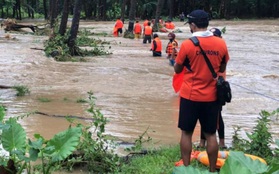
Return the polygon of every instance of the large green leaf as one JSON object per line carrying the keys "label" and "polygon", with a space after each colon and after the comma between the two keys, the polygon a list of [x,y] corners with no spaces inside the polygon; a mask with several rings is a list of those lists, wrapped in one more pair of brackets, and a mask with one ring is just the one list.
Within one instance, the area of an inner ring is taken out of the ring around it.
{"label": "large green leaf", "polygon": [[80,127],[76,127],[74,128],[70,128],[65,131],[61,132],[57,134],[50,140],[49,140],[47,144],[44,152],[51,157],[53,163],[54,162],[55,162],[63,160],[67,158],[76,148],[79,143],[80,135],[81,137],[82,132]]}
{"label": "large green leaf", "polygon": [[265,173],[263,174],[279,174],[279,164],[273,164],[269,166],[269,170]]}
{"label": "large green leaf", "polygon": [[[213,173],[211,173],[207,170],[199,171],[201,170],[191,167],[193,166],[189,166],[185,167],[183,164],[183,166],[175,167],[172,174],[215,174]],[[217,171],[216,173],[217,174]]]}
{"label": "large green leaf", "polygon": [[268,166],[262,163],[258,160],[253,160],[249,157],[245,156],[243,152],[238,152],[230,151],[229,156],[224,165],[221,169],[220,172],[220,174],[258,174],[266,172],[268,170]]}
{"label": "large green leaf", "polygon": [[25,131],[20,124],[18,124],[14,118],[10,118],[10,119],[6,121],[6,124],[10,126],[6,129],[3,129],[2,136],[2,140],[3,148],[10,153],[15,150],[20,151],[25,151],[26,143],[26,133]]}
{"label": "large green leaf", "polygon": [[0,107],[0,122],[2,122],[4,118],[5,114],[5,109],[1,104]]}

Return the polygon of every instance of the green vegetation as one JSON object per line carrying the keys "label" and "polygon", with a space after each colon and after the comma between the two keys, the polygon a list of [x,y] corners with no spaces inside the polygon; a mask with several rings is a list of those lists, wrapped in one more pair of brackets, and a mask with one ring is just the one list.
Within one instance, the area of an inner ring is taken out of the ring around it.
{"label": "green vegetation", "polygon": [[75,101],[78,103],[87,103],[89,102],[85,99],[80,98]]}
{"label": "green vegetation", "polygon": [[[274,142],[277,146],[274,150],[270,148],[270,144],[272,143],[270,134],[268,130],[269,123],[270,121],[270,117],[274,117],[278,115],[278,109],[270,113],[266,111],[262,111],[257,121],[257,125],[254,127],[253,132],[249,134],[247,133],[249,139],[247,140],[240,137],[238,133],[241,128],[237,127],[233,136],[233,145],[230,149],[230,153],[228,158],[224,166],[220,170],[219,174],[254,174],[258,173],[271,174],[275,174],[279,173],[279,139]],[[153,153],[148,154],[143,157],[139,157],[131,158],[131,160],[128,164],[124,165],[121,171],[134,171],[134,173],[148,173],[152,174],[161,173],[185,174],[186,173],[205,174],[209,174],[207,167],[204,166],[195,159],[191,162],[191,166],[187,167],[182,166],[178,167],[174,167],[174,162],[179,161],[180,159],[180,154],[179,147],[175,146],[159,150]],[[252,154],[261,157],[266,160],[268,165],[263,164],[257,160],[254,161],[244,155],[244,153],[248,154]],[[166,164],[161,164],[166,161]]]}
{"label": "green vegetation", "polygon": [[40,97],[37,99],[41,102],[51,102],[51,99],[49,99],[44,97]]}
{"label": "green vegetation", "polygon": [[[148,148],[148,150],[144,150],[143,146],[152,142],[152,138],[148,134],[148,129],[136,139],[133,147],[126,149],[130,153],[125,157],[120,157],[114,152],[117,145],[112,138],[105,135],[105,127],[108,121],[106,117],[96,108],[95,99],[92,92],[88,92],[88,97],[87,101],[89,105],[88,111],[92,116],[92,122],[87,125],[83,125],[72,118],[66,118],[69,122],[69,128],[58,133],[48,140],[36,133],[32,139],[28,139],[25,131],[18,121],[18,120],[31,115],[17,117],[5,119],[5,108],[0,105],[0,128],[1,132],[0,139],[0,143],[5,151],[0,151],[6,153],[6,156],[1,155],[0,164],[6,170],[12,171],[16,173],[20,173],[24,170],[29,174],[37,174],[35,173],[49,174],[56,170],[72,171],[78,165],[83,165],[90,173],[113,173],[126,174],[131,173],[146,174],[171,173],[176,174],[193,173],[208,174],[208,167],[203,165],[195,159],[192,160],[191,165],[187,167],[181,166],[175,167],[174,163],[180,160],[180,150],[178,145],[168,147],[164,146],[157,148]],[[233,145],[225,164],[219,171],[220,174],[254,174],[258,173],[267,174],[277,174],[279,171],[279,140],[272,141],[268,128],[271,117],[278,117],[278,109],[270,113],[266,111],[262,111],[252,132],[248,136],[248,140],[241,138],[238,133],[241,129],[240,127],[236,128],[233,138]],[[248,157],[244,156],[244,153],[256,155],[262,157],[266,160],[268,165],[263,164],[257,160],[252,160]],[[270,143],[274,143],[278,146],[273,149],[270,148]]]}
{"label": "green vegetation", "polygon": [[90,33],[86,30],[83,30],[85,31],[79,33],[78,37],[76,42],[78,47],[90,47],[90,49],[86,49],[78,48],[77,47],[80,58],[75,57],[71,56],[69,47],[67,43],[68,43],[68,39],[69,37],[68,33],[63,36],[57,34],[45,42],[45,52],[47,56],[55,57],[54,58],[55,60],[60,61],[70,61],[74,62],[79,61],[85,61],[84,58],[86,56],[90,56],[107,55],[112,53],[110,52],[105,50],[105,44],[109,44],[109,42],[103,41],[97,39],[91,38],[89,38]]}
{"label": "green vegetation", "polygon": [[14,89],[17,91],[16,96],[25,96],[26,94],[30,94],[30,89],[29,91],[28,87],[20,85],[18,86],[13,86],[13,90]]}

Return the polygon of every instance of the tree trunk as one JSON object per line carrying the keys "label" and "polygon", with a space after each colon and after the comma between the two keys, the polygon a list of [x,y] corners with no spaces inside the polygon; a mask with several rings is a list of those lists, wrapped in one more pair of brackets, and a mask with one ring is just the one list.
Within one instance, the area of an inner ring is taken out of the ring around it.
{"label": "tree trunk", "polygon": [[168,0],[169,6],[169,20],[171,20],[172,22],[174,15],[174,0]]}
{"label": "tree trunk", "polygon": [[121,19],[123,22],[124,24],[125,14],[125,9],[127,1],[128,0],[123,0],[121,8]]}
{"label": "tree trunk", "polygon": [[137,4],[136,0],[131,0],[130,3],[129,19],[128,31],[132,33],[134,28],[135,13],[136,11],[136,2]]}
{"label": "tree trunk", "polygon": [[231,5],[230,2],[231,4],[230,0],[223,0],[224,2],[224,18],[229,19],[231,18],[230,13],[231,9]]}
{"label": "tree trunk", "polygon": [[257,14],[258,16],[256,17],[261,17],[261,0],[257,0],[256,3],[257,10]]}
{"label": "tree trunk", "polygon": [[91,1],[86,1],[84,4],[85,13],[86,17],[86,19],[91,19],[92,17],[93,11],[93,7],[97,8],[96,7],[94,3],[96,3]]}
{"label": "tree trunk", "polygon": [[22,19],[21,12],[21,1],[19,0],[17,2],[17,4],[18,18],[20,21]]}
{"label": "tree trunk", "polygon": [[106,20],[106,12],[107,8],[106,10],[107,6],[106,0],[104,0],[102,1],[101,14],[101,18],[102,20]]}
{"label": "tree trunk", "polygon": [[47,6],[46,0],[43,0],[44,16],[45,20],[47,20],[48,19],[48,15]]}
{"label": "tree trunk", "polygon": [[78,53],[78,52],[75,41],[76,41],[79,25],[80,17],[81,5],[81,3],[82,5],[81,0],[75,0],[74,13],[73,17],[72,22],[70,33],[69,39],[68,40],[68,44],[70,51],[71,55],[77,55]]}
{"label": "tree trunk", "polygon": [[63,11],[63,12],[60,25],[59,32],[60,35],[64,35],[66,31],[67,27],[68,16],[69,12],[69,0],[64,0]]}
{"label": "tree trunk", "polygon": [[158,32],[159,30],[159,24],[158,26],[159,22],[159,17],[160,17],[164,2],[164,0],[158,0],[157,4],[156,13],[155,22],[153,26],[153,31]]}
{"label": "tree trunk", "polygon": [[55,24],[55,20],[56,20],[58,14],[57,13],[58,4],[58,0],[50,0],[50,27],[53,28]]}
{"label": "tree trunk", "polygon": [[36,0],[31,0],[32,5],[31,3],[31,5],[33,9],[31,11],[31,18],[34,19],[34,12],[36,8]]}

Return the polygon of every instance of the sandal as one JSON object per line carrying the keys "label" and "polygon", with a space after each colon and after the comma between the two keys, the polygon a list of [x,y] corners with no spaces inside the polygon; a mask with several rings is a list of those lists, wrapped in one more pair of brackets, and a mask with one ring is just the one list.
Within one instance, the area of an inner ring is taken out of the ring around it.
{"label": "sandal", "polygon": [[229,148],[226,146],[219,146],[220,151],[221,150],[225,150]]}

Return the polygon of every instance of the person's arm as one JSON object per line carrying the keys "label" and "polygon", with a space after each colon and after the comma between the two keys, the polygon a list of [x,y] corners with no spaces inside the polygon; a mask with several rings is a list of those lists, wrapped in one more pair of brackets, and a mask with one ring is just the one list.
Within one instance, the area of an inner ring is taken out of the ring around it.
{"label": "person's arm", "polygon": [[220,72],[222,73],[225,72],[226,68],[227,63],[226,65],[226,63],[221,63],[219,71]]}
{"label": "person's arm", "polygon": [[184,66],[177,63],[174,64],[174,69],[175,73],[179,74],[180,73],[181,73],[184,67]]}
{"label": "person's arm", "polygon": [[155,40],[153,42],[154,47],[153,45],[153,51],[156,51],[157,47],[157,44]]}
{"label": "person's arm", "polygon": [[226,53],[224,57],[222,59],[221,66],[220,64],[219,72],[223,73],[224,71],[225,73],[227,63],[229,59],[229,56],[227,50]]}
{"label": "person's arm", "polygon": [[183,42],[180,47],[180,51],[179,51],[177,56],[175,60],[174,69],[175,73],[177,73],[177,74],[182,72],[184,67],[185,62],[187,55],[186,49],[184,49],[188,47],[183,45],[185,45],[185,43]]}
{"label": "person's arm", "polygon": [[172,50],[171,59],[175,59],[176,49],[177,45],[178,46],[176,42],[173,42],[172,45]]}
{"label": "person's arm", "polygon": [[172,48],[172,50],[171,59],[175,59],[175,53],[176,49],[174,48]]}

